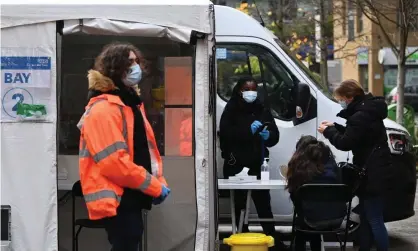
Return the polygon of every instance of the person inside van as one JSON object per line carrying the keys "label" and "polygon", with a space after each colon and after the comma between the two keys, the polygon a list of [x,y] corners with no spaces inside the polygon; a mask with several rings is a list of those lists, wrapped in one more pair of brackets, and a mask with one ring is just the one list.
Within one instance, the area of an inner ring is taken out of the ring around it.
{"label": "person inside van", "polygon": [[[261,102],[257,97],[257,82],[251,77],[241,77],[233,89],[231,98],[226,105],[220,120],[220,146],[224,160],[223,172],[224,178],[236,175],[242,171],[245,166],[249,168],[248,174],[256,176],[260,180],[263,157],[268,157],[269,153],[267,148],[276,145],[279,140],[279,132],[271,113]],[[269,190],[253,190],[252,196],[259,218],[272,219],[273,217],[270,201],[270,195]],[[237,190],[235,194],[235,207],[237,226],[239,221],[241,211],[245,208],[247,191],[243,190]],[[264,233],[272,236],[275,232],[275,227],[273,222],[261,222]],[[281,242],[277,242],[276,247],[284,249],[285,245]],[[243,232],[249,232],[248,225],[243,225]]]}
{"label": "person inside van", "polygon": [[352,151],[353,155],[353,163],[358,166],[366,169],[366,177],[363,181],[358,191],[361,223],[359,229],[359,239],[360,251],[369,251],[374,241],[378,251],[384,251],[388,250],[388,234],[384,224],[383,211],[383,200],[382,196],[386,189],[392,175],[391,160],[391,153],[387,143],[387,136],[385,126],[383,121],[387,116],[388,112],[384,97],[375,97],[371,94],[366,94],[360,85],[354,80],[347,80],[342,82],[340,86],[334,90],[334,97],[339,102],[343,109],[337,116],[346,119],[346,127],[336,123],[324,121],[319,126],[318,131],[324,135],[330,142],[334,146],[338,149],[344,151]]}
{"label": "person inside van", "polygon": [[86,110],[79,123],[79,127],[81,132],[79,162],[80,180],[90,219],[103,221],[113,251],[140,251],[143,231],[142,209],[150,210],[153,204],[161,204],[171,192],[163,176],[162,162],[153,133],[152,128],[145,115],[142,101],[136,92],[138,83],[141,78],[141,69],[138,63],[139,53],[137,48],[127,43],[114,43],[106,46],[96,60],[94,68],[88,72],[89,92],[89,100]]}
{"label": "person inside van", "polygon": [[[286,189],[289,191],[291,200],[295,202],[296,191],[302,186],[306,184],[341,184],[342,180],[340,171],[335,160],[332,152],[329,147],[312,136],[303,136],[297,143],[295,152],[288,163],[287,176],[287,185]],[[345,203],[332,204],[334,205],[314,204],[304,205],[304,212],[303,217],[308,218],[313,221],[325,223],[329,226],[334,225],[336,229],[340,226],[346,214],[346,207]],[[306,250],[306,241],[310,242],[311,251],[321,251],[321,236],[318,234],[308,234],[297,232],[295,237],[295,251],[302,251]],[[304,228],[311,228],[298,218],[298,222],[302,222]],[[295,209],[298,216],[303,214],[298,212],[300,208],[296,207]],[[335,224],[335,219],[339,219],[342,221],[337,220]]]}

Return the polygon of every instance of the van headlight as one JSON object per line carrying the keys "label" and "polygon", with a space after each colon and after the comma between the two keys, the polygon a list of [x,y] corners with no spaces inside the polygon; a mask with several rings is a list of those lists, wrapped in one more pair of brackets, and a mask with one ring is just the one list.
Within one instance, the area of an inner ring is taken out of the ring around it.
{"label": "van headlight", "polygon": [[397,133],[391,133],[393,132],[389,133],[389,137],[390,147],[392,148],[392,152],[396,152],[400,154],[402,154],[406,152],[410,152],[412,151],[412,147],[411,140],[409,135]]}

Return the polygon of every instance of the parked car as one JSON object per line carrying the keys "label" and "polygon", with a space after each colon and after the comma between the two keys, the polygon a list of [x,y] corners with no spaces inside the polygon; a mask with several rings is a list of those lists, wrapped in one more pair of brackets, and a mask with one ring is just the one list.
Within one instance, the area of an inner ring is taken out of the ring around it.
{"label": "parked car", "polygon": [[[404,101],[404,103],[409,105],[413,108],[415,112],[418,112],[418,78],[412,78],[410,81],[405,84]],[[398,99],[398,94],[397,87],[394,87],[386,96],[386,100],[389,104],[396,103]]]}

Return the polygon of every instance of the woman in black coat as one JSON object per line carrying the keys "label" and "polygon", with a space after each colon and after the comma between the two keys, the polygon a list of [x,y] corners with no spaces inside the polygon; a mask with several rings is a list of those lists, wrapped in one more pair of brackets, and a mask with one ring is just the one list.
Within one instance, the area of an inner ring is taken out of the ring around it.
{"label": "woman in black coat", "polygon": [[[224,162],[223,173],[225,178],[236,175],[242,171],[245,166],[249,168],[248,174],[257,176],[260,180],[263,158],[268,158],[269,154],[267,147],[271,147],[277,144],[279,140],[279,132],[271,113],[264,106],[257,97],[257,85],[255,80],[250,77],[244,77],[239,79],[233,90],[232,95],[223,112],[220,123],[220,145]],[[256,190],[252,192],[252,198],[260,218],[273,218],[270,202],[270,195],[269,190]],[[237,190],[235,193],[235,206],[237,225],[239,220],[241,211],[245,208],[246,198],[246,190]],[[262,222],[263,231],[269,236],[275,233],[274,223],[270,222]],[[265,123],[268,123],[267,129],[260,131]],[[248,225],[243,227],[243,232],[248,232]],[[276,243],[277,246],[283,246],[283,243]]]}
{"label": "woman in black coat", "polygon": [[389,181],[392,173],[391,166],[391,153],[387,143],[387,139],[386,130],[383,121],[387,116],[387,105],[383,97],[375,97],[370,94],[365,94],[364,91],[355,80],[346,80],[333,92],[336,99],[344,109],[337,116],[341,117],[347,120],[345,127],[336,123],[331,123],[326,121],[322,122],[318,130],[321,133],[338,149],[344,151],[352,151],[353,155],[353,163],[360,167],[365,167],[367,176],[361,185],[358,194],[360,201],[359,205],[360,209],[361,224],[359,230],[359,237],[360,251],[369,251],[374,241],[376,244],[378,251],[384,251],[388,250],[388,234],[384,224],[383,213],[383,201],[382,196],[385,190],[385,185],[390,183]]}

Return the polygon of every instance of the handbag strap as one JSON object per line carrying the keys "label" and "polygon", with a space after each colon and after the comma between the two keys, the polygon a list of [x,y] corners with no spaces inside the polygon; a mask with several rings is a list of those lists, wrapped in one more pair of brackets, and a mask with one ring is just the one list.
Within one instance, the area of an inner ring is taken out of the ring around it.
{"label": "handbag strap", "polygon": [[365,170],[368,163],[371,158],[371,157],[377,148],[381,146],[376,145],[378,146],[375,145],[373,148],[373,149],[369,155],[364,163],[363,167]]}
{"label": "handbag strap", "polygon": [[[376,146],[374,146],[372,151],[371,152],[368,156],[366,160],[363,165],[363,169],[367,169],[364,167],[366,167],[368,163],[371,158],[371,157],[377,148],[381,146],[378,145]],[[348,152],[347,155],[347,163],[349,163],[349,158],[350,152]]]}

